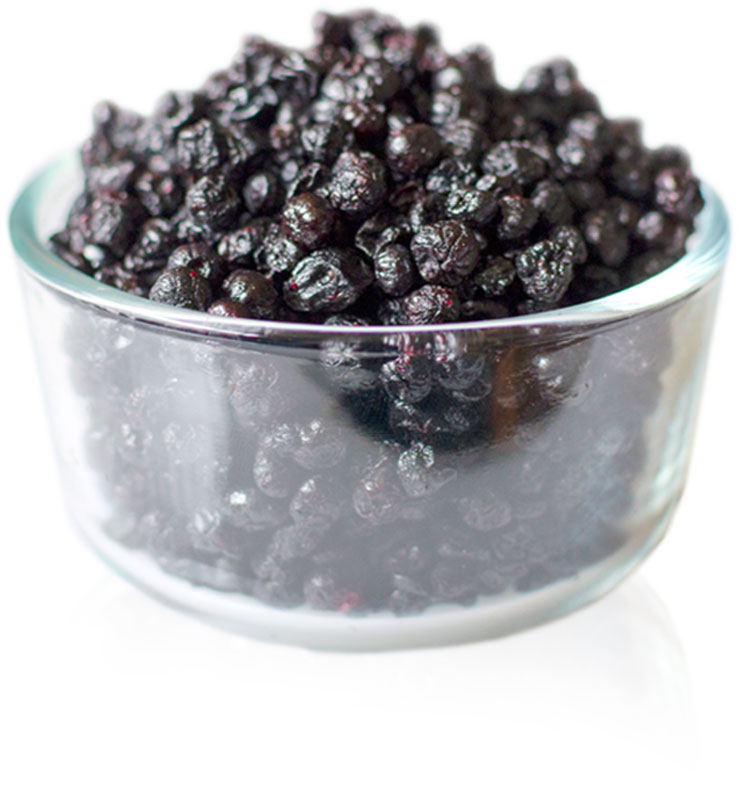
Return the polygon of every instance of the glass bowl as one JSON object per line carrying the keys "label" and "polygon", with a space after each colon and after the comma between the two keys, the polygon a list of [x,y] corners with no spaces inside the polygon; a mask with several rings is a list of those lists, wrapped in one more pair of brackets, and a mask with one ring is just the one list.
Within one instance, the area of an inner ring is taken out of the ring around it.
{"label": "glass bowl", "polygon": [[638,565],[663,536],[683,489],[729,232],[724,206],[709,186],[688,254],[661,274],[606,298],[559,310],[510,319],[418,327],[338,327],[223,318],[157,304],[99,283],[68,266],[44,246],[48,233],[58,228],[82,180],[76,161],[71,155],[45,169],[28,184],[16,202],[10,222],[68,507],[81,534],[112,567],[153,596],[218,624],[263,638],[318,647],[373,649],[466,641],[511,632],[561,615],[606,593]]}

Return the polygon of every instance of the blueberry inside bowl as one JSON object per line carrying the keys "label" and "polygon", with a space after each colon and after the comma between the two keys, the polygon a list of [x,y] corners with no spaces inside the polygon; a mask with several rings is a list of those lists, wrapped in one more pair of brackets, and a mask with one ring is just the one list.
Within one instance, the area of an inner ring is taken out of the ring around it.
{"label": "blueberry inside bowl", "polygon": [[[105,105],[82,155],[54,162],[28,184],[13,209],[11,224],[68,507],[83,536],[116,570],[159,598],[224,626],[267,638],[321,647],[382,648],[460,641],[501,634],[549,619],[599,597],[632,571],[664,534],[684,484],[728,236],[723,204],[707,184],[681,182],[676,151],[660,150],[649,166],[624,142],[596,161],[591,142],[606,134],[596,100],[562,64],[530,73],[517,93],[503,90],[486,76],[483,55],[444,56],[429,30],[402,31],[384,16],[318,17],[318,48],[303,54],[248,42],[232,66],[193,95],[170,95],[151,119],[129,118]],[[497,98],[497,112],[485,115],[465,89],[474,78]],[[313,124],[290,130],[297,98],[311,108]],[[428,100],[410,99],[413,80],[426,87]]]}

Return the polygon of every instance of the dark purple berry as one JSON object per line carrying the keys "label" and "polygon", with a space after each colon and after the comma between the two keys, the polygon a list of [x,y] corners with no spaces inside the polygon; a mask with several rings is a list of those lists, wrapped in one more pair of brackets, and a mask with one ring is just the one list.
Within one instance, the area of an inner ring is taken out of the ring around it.
{"label": "dark purple berry", "polygon": [[149,293],[149,299],[183,308],[205,310],[210,302],[211,291],[207,280],[195,270],[179,266],[164,271],[156,280]]}
{"label": "dark purple berry", "polygon": [[191,243],[174,248],[167,261],[167,269],[182,268],[194,271],[205,279],[212,282],[219,282],[223,276],[224,270],[224,263],[221,257],[209,245],[202,243]]}
{"label": "dark purple berry", "polygon": [[414,325],[421,325],[438,323],[453,322],[458,319],[460,308],[459,298],[451,288],[428,284],[406,296],[402,301],[402,313],[399,319],[405,324]]}
{"label": "dark purple berry", "polygon": [[122,257],[134,240],[137,225],[142,221],[141,206],[127,195],[106,191],[98,194],[92,201],[87,210],[80,218],[79,227],[86,243],[101,246],[109,251],[113,256]]}
{"label": "dark purple berry", "polygon": [[245,305],[236,301],[228,299],[219,299],[210,304],[207,310],[209,314],[221,317],[232,317],[245,318],[250,316]]}
{"label": "dark purple berry", "polygon": [[245,267],[254,263],[254,257],[262,244],[270,225],[268,219],[256,219],[239,229],[226,233],[220,239],[218,245],[218,253],[231,268]]}
{"label": "dark purple berry", "polygon": [[412,176],[433,166],[440,156],[441,152],[441,144],[438,134],[432,126],[425,124],[412,124],[394,132],[389,135],[386,147],[387,160],[392,170],[406,176]]}
{"label": "dark purple berry", "polygon": [[619,222],[618,218],[607,207],[589,212],[584,218],[583,225],[585,239],[602,263],[608,266],[617,267],[623,262],[629,251],[629,233]]}
{"label": "dark purple berry", "polygon": [[516,269],[512,259],[505,257],[495,257],[488,260],[484,268],[475,275],[475,283],[488,298],[503,296],[516,278]]}
{"label": "dark purple berry", "polygon": [[287,304],[297,311],[317,312],[321,311],[336,312],[342,311],[352,305],[372,280],[372,274],[362,260],[349,250],[328,248],[318,251],[300,261],[292,271],[283,288],[283,296]]}
{"label": "dark purple berry", "polygon": [[386,195],[386,182],[385,169],[381,161],[368,152],[346,152],[340,156],[334,166],[332,180],[329,186],[329,198],[334,207],[351,215],[362,215],[369,214],[381,205]]}
{"label": "dark purple berry", "polygon": [[227,277],[223,284],[223,290],[231,301],[239,303],[243,308],[246,316],[261,319],[275,319],[278,309],[278,294],[270,280],[260,273],[249,270],[236,270]]}
{"label": "dark purple berry", "polygon": [[325,122],[304,128],[300,134],[301,146],[310,160],[325,165],[331,165],[336,159],[340,153],[346,137],[346,131],[343,123],[331,122]]}
{"label": "dark purple berry", "polygon": [[197,174],[205,174],[216,169],[222,161],[224,146],[223,139],[211,121],[206,118],[192,125],[181,129],[177,137],[177,164],[182,171]]}
{"label": "dark purple berry", "polygon": [[244,203],[249,213],[255,216],[267,215],[278,209],[283,200],[285,189],[276,175],[266,172],[259,172],[249,177],[245,183],[242,192]]}
{"label": "dark purple berry", "polygon": [[152,170],[143,172],[135,182],[135,193],[140,202],[152,216],[166,218],[174,214],[183,201],[184,192],[177,177],[171,174]]}
{"label": "dark purple berry", "polygon": [[137,272],[156,270],[164,268],[173,247],[173,235],[169,222],[159,219],[151,219],[143,225],[137,239],[130,248],[124,260],[124,265],[127,269]]}
{"label": "dark purple berry", "polygon": [[494,176],[502,189],[509,189],[515,186],[523,188],[540,180],[545,176],[547,169],[547,164],[532,148],[519,141],[503,141],[496,144],[487,151],[482,160],[481,167],[484,173]]}
{"label": "dark purple berry", "polygon": [[409,249],[405,246],[396,244],[382,246],[376,253],[373,262],[376,282],[381,289],[389,295],[398,296],[402,295],[409,291],[416,281],[417,275]]}
{"label": "dark purple berry", "polygon": [[441,221],[430,225],[422,227],[412,240],[411,251],[420,274],[425,281],[435,284],[455,285],[476,268],[480,254],[480,244],[468,227],[458,221]]}
{"label": "dark purple berry", "polygon": [[319,247],[328,239],[331,234],[335,219],[335,213],[330,204],[322,197],[314,193],[303,193],[289,200],[283,209],[282,218],[282,232],[296,243],[306,250],[313,250]]}
{"label": "dark purple berry", "polygon": [[264,235],[261,244],[254,254],[254,261],[258,269],[270,276],[277,274],[284,274],[290,271],[306,253],[302,248],[281,233],[279,224],[271,225]]}
{"label": "dark purple berry", "polygon": [[530,196],[530,201],[542,220],[549,225],[555,226],[571,223],[573,218],[573,207],[564,188],[557,182],[553,180],[543,180],[536,185]]}
{"label": "dark purple berry", "polygon": [[553,241],[544,240],[527,248],[517,256],[515,262],[517,273],[527,295],[534,300],[543,304],[551,304],[561,299],[567,290],[573,275],[573,258]]}
{"label": "dark purple berry", "polygon": [[227,229],[236,221],[243,209],[241,200],[223,175],[219,174],[214,176],[206,175],[202,177],[190,187],[186,194],[185,201],[189,213],[194,223],[208,228],[215,231],[222,231]]}
{"label": "dark purple berry", "polygon": [[516,194],[503,195],[499,200],[499,213],[500,217],[496,227],[496,231],[499,238],[506,241],[519,239],[526,236],[536,224],[538,219],[537,210],[530,200]]}
{"label": "dark purple berry", "polygon": [[382,247],[396,243],[403,237],[403,230],[393,224],[394,216],[391,212],[382,211],[362,223],[357,232],[354,239],[354,245],[366,256],[372,259]]}
{"label": "dark purple berry", "polygon": [[457,119],[442,127],[439,131],[445,154],[454,158],[458,158],[474,162],[478,159],[483,141],[483,131],[480,125],[468,119]]}
{"label": "dark purple berry", "polygon": [[447,196],[446,205],[446,213],[450,219],[464,222],[485,231],[492,221],[498,209],[498,203],[493,193],[468,187],[461,187],[452,190]]}
{"label": "dark purple berry", "polygon": [[703,204],[698,181],[690,172],[676,168],[668,168],[659,172],[655,178],[655,203],[658,208],[667,214],[685,221],[691,220],[697,215]]}

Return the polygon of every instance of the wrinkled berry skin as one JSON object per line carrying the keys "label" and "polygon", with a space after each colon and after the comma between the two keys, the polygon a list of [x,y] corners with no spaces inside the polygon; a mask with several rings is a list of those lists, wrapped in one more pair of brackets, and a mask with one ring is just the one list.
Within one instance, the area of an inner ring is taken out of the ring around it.
{"label": "wrinkled berry skin", "polygon": [[442,221],[422,228],[414,237],[411,243],[411,251],[420,274],[426,282],[453,286],[460,283],[464,277],[473,271],[478,263],[480,252],[480,245],[473,233],[462,223],[455,221]]}
{"label": "wrinkled berry skin", "polygon": [[546,304],[552,304],[558,301],[565,293],[573,277],[573,260],[554,243],[550,241],[541,241],[526,249],[516,258],[516,269],[525,291],[528,296],[538,302]]}
{"label": "wrinkled berry skin", "polygon": [[189,214],[194,222],[215,231],[220,231],[230,228],[232,224],[239,216],[242,210],[242,204],[238,196],[223,175],[214,176],[202,176],[188,191],[185,198]]}
{"label": "wrinkled berry skin", "polygon": [[282,222],[282,231],[294,242],[307,250],[314,250],[327,241],[331,233],[334,222],[335,214],[329,203],[323,197],[310,193],[304,193],[289,200],[283,209]]}
{"label": "wrinkled berry skin", "polygon": [[[160,274],[172,251],[183,245],[207,245],[223,259],[221,269],[195,268],[209,280],[213,301],[232,300],[223,290],[223,280],[232,270],[255,270],[271,281],[279,296],[273,308],[253,304],[248,316],[313,323],[347,307],[367,325],[407,323],[404,305],[426,283],[455,291],[454,310],[411,313],[469,321],[516,316],[596,299],[659,273],[683,255],[703,200],[688,157],[676,147],[646,148],[637,121],[607,118],[570,61],[560,58],[532,67],[516,90],[497,84],[491,55],[479,46],[449,55],[430,26],[406,29],[394,19],[372,12],[318,16],[316,44],[304,52],[250,37],[229,66],[211,76],[199,90],[166,93],[148,118],[104,102],[95,109],[92,135],[81,148],[85,190],[72,207],[66,226],[49,244],[67,264],[103,282],[145,296]],[[563,227],[574,228],[589,258],[565,257],[554,235]],[[363,265],[317,268],[322,250],[342,251],[342,259]],[[289,276],[304,259],[305,289]],[[513,277],[515,259],[520,258],[520,276]],[[422,304],[436,292],[420,292]],[[220,302],[214,311],[232,310]]]}
{"label": "wrinkled berry skin", "polygon": [[381,289],[389,295],[399,296],[407,293],[416,281],[416,272],[409,249],[401,245],[394,244],[381,247],[375,255],[373,262],[376,282]]}
{"label": "wrinkled berry skin", "polygon": [[637,124],[606,119],[570,64],[560,61],[532,70],[518,90],[499,87],[486,54],[479,49],[448,56],[429,28],[407,30],[391,18],[369,12],[321,16],[316,47],[302,52],[251,37],[231,64],[194,92],[167,95],[148,119],[105,104],[96,112],[93,133],[83,150],[84,193],[73,203],[67,225],[50,241],[56,256],[102,284],[211,316],[170,334],[155,318],[169,307],[149,309],[150,323],[61,302],[48,317],[62,317],[58,369],[69,373],[85,426],[86,485],[108,510],[102,530],[119,551],[162,572],[162,581],[189,583],[194,605],[202,596],[289,609],[335,613],[330,619],[408,616],[441,606],[511,604],[522,592],[536,592],[541,599],[591,580],[634,549],[643,496],[663,464],[666,405],[691,405],[672,390],[680,379],[672,347],[675,328],[692,328],[692,344],[679,352],[688,383],[708,325],[691,297],[621,323],[568,322],[569,312],[527,323],[508,319],[595,299],[660,273],[683,252],[701,199],[686,156],[671,149],[652,152],[642,144]]}
{"label": "wrinkled berry skin", "polygon": [[456,293],[452,289],[435,285],[426,285],[407,295],[402,302],[402,309],[401,320],[404,324],[413,325],[421,325],[452,322],[458,319],[460,310],[459,300]]}
{"label": "wrinkled berry skin", "polygon": [[385,169],[381,161],[368,152],[348,152],[341,155],[334,166],[332,181],[329,186],[330,202],[335,208],[352,216],[366,215],[379,207],[385,199],[387,187]]}
{"label": "wrinkled berry skin", "polygon": [[352,305],[372,279],[370,269],[351,251],[340,249],[322,249],[300,261],[293,270],[283,288],[283,296],[287,304],[296,311],[317,312],[340,312]]}

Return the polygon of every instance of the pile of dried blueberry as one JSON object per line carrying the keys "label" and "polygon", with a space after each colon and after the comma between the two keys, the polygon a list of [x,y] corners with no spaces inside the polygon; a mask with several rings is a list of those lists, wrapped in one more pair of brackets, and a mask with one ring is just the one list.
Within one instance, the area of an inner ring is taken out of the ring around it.
{"label": "pile of dried blueberry", "polygon": [[318,15],[315,46],[301,52],[254,37],[247,39],[228,69],[215,74],[197,91],[165,94],[149,118],[103,103],[94,112],[94,132],[81,148],[86,187],[73,206],[65,228],[50,239],[53,249],[73,266],[106,283],[159,302],[229,316],[320,323],[347,309],[363,323],[399,325],[499,318],[554,308],[603,296],[657,274],[681,256],[703,200],[685,154],[676,148],[646,149],[637,122],[605,119],[595,96],[583,87],[572,64],[560,59],[529,70],[518,90],[509,90],[496,83],[490,55],[480,47],[450,56],[429,26],[406,29],[391,17],[365,12],[344,16]]}
{"label": "pile of dried blueberry", "polygon": [[94,133],[81,150],[86,187],[51,246],[71,265],[104,282],[160,302],[225,316],[321,323],[344,330],[304,347],[169,332],[77,307],[69,316],[65,345],[77,391],[87,404],[87,459],[112,510],[104,531],[118,544],[145,554],[166,572],[197,585],[252,596],[267,603],[363,614],[386,610],[408,615],[436,604],[471,603],[481,596],[539,589],[577,574],[628,545],[635,484],[648,471],[644,424],[660,402],[662,373],[671,362],[670,307],[641,322],[590,334],[496,336],[474,333],[387,333],[373,349],[360,334],[366,325],[412,325],[513,316],[598,298],[661,271],[681,255],[703,201],[685,155],[674,149],[646,150],[635,122],[607,120],[568,62],[556,61],[531,70],[517,91],[496,84],[489,56],[479,48],[448,56],[429,27],[405,30],[394,19],[366,12],[344,16],[319,15],[316,46],[302,53],[251,37],[228,69],[212,76],[198,92],[168,94],[148,119],[106,104],[96,110]]}

